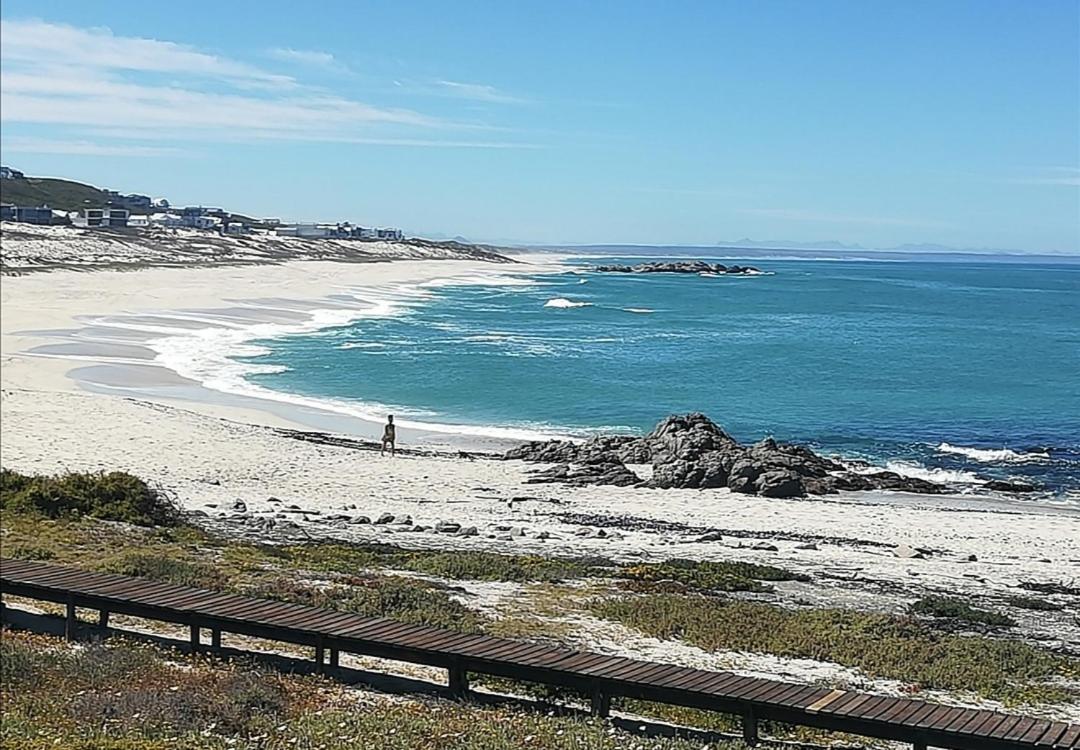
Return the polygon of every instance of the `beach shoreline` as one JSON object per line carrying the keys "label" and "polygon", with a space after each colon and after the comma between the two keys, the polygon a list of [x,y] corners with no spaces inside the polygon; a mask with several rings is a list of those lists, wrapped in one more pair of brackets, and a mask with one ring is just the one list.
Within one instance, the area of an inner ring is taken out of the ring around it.
{"label": "beach shoreline", "polygon": [[[206,398],[200,386],[153,363],[139,340],[96,342],[71,336],[94,326],[92,319],[110,315],[147,316],[164,311],[219,309],[242,300],[322,300],[344,287],[406,284],[495,272],[501,274],[559,272],[547,255],[542,262],[492,266],[471,261],[399,261],[366,265],[311,261],[260,266],[80,273],[63,271],[5,278],[2,289],[3,437],[0,456],[4,467],[28,473],[127,470],[175,495],[193,521],[234,538],[281,544],[322,539],[388,543],[407,548],[490,551],[548,556],[598,555],[617,560],[734,560],[785,567],[809,574],[814,583],[779,584],[776,596],[789,606],[824,606],[901,613],[920,595],[955,595],[999,607],[1029,582],[1072,584],[1080,557],[1080,514],[1075,507],[1004,497],[922,496],[882,492],[786,499],[739,495],[726,491],[528,484],[535,464],[456,454],[476,444],[403,430],[402,446],[435,445],[444,453],[413,452],[382,458],[368,446],[300,437],[289,430],[367,436],[311,412],[297,418],[297,406],[277,411],[253,400]],[[1052,612],[1012,611],[1020,638],[1070,652],[1080,652],[1080,636],[1066,595],[1067,608]],[[435,533],[438,524],[458,525],[460,533]],[[896,552],[904,549],[925,550],[909,558]],[[62,344],[75,349],[32,351]]]}

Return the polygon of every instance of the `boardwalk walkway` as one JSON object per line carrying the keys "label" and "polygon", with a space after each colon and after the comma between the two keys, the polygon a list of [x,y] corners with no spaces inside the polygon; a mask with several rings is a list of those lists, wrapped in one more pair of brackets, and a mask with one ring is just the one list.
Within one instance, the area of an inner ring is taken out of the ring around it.
{"label": "boardwalk walkway", "polygon": [[73,639],[77,631],[76,607],[98,610],[99,624],[106,627],[110,612],[188,626],[193,650],[204,649],[202,630],[210,630],[210,649],[218,649],[224,632],[314,647],[317,667],[326,672],[336,669],[340,652],[376,656],[448,669],[450,689],[462,697],[468,692],[468,673],[486,674],[578,689],[592,696],[593,713],[607,715],[612,696],[622,696],[741,715],[746,741],[756,743],[758,722],[764,719],[910,743],[917,750],[933,747],[959,750],[1080,749],[1080,725],[884,696],[735,675],[446,630],[337,611],[27,561],[1,559],[0,590],[2,594],[60,603],[67,606],[66,634]]}

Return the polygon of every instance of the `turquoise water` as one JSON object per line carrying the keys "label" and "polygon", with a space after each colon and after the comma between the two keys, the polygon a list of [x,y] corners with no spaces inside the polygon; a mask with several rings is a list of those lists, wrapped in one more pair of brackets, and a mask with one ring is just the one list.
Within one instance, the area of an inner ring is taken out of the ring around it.
{"label": "turquoise water", "polygon": [[[753,277],[600,274],[584,271],[591,258],[563,274],[534,276],[526,286],[447,286],[390,317],[370,317],[346,326],[259,342],[270,350],[252,361],[285,369],[248,378],[271,389],[321,398],[404,405],[429,421],[479,425],[520,425],[563,434],[600,430],[645,431],[669,412],[704,411],[742,440],[770,436],[807,443],[835,453],[947,476],[1026,476],[1060,491],[1080,488],[1080,265],[759,260],[751,262],[772,274]],[[552,307],[559,298],[579,307]]]}

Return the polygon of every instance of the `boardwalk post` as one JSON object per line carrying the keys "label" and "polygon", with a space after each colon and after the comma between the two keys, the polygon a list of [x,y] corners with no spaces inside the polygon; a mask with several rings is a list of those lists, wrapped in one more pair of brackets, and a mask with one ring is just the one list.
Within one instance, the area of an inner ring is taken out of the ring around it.
{"label": "boardwalk post", "polygon": [[454,661],[448,668],[448,684],[450,693],[454,698],[463,699],[467,696],[469,689],[468,674],[458,662]]}
{"label": "boardwalk post", "polygon": [[216,652],[220,651],[221,647],[221,630],[218,628],[213,628],[211,631],[211,642],[212,649]]}
{"label": "boardwalk post", "polygon": [[193,623],[190,627],[190,644],[192,653],[196,655],[199,651],[201,636],[200,627]]}
{"label": "boardwalk post", "polygon": [[67,598],[66,608],[65,631],[65,637],[68,641],[76,639],[77,624],[76,609],[73,595],[69,594]]}
{"label": "boardwalk post", "polygon": [[325,648],[322,637],[319,637],[315,647],[315,652],[316,672],[320,674],[325,673]]}
{"label": "boardwalk post", "polygon": [[331,648],[329,656],[330,664],[331,668],[337,669],[339,665],[339,651],[335,648]]}
{"label": "boardwalk post", "polygon": [[592,715],[602,718],[608,718],[610,711],[610,702],[611,698],[609,694],[599,689],[595,689],[592,694],[590,707]]}
{"label": "boardwalk post", "polygon": [[920,740],[915,740],[913,744],[913,750],[927,750],[927,745],[924,741]]}
{"label": "boardwalk post", "polygon": [[757,717],[752,707],[748,707],[743,714],[743,739],[745,744],[753,746],[759,742]]}
{"label": "boardwalk post", "polygon": [[110,613],[108,610],[103,609],[99,611],[98,626],[99,628],[104,629],[108,628],[109,619]]}

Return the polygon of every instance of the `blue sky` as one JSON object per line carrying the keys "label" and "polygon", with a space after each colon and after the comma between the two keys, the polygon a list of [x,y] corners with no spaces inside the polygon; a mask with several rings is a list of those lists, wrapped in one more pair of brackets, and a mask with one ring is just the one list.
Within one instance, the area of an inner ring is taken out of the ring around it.
{"label": "blue sky", "polygon": [[400,226],[411,232],[542,243],[712,243],[740,238],[843,241],[879,248],[908,242],[1080,253],[1080,4],[1079,0],[884,2],[533,2],[187,2],[183,4],[4,0],[0,47],[0,145],[4,162],[32,174],[72,177],[100,185],[286,219],[333,220]]}

